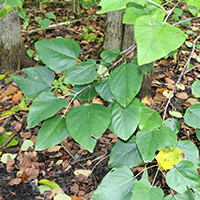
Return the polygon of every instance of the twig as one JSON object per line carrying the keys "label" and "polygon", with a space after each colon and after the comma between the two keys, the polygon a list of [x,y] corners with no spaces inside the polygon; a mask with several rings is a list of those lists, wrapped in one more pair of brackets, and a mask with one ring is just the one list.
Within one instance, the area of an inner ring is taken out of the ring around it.
{"label": "twig", "polygon": [[159,170],[160,170],[159,167],[158,168],[154,177],[153,181],[151,185],[152,188],[154,184],[158,174]]}
{"label": "twig", "polygon": [[175,90],[175,89],[179,83],[181,79],[184,74],[184,72],[187,66],[189,66],[190,62],[191,59],[196,47],[196,43],[200,38],[200,34],[193,42],[193,47],[192,52],[191,52],[189,57],[185,65],[184,66],[184,67],[181,73],[179,78],[176,83],[171,93],[167,103],[164,109],[163,120],[163,124],[164,126],[164,122],[166,115],[167,109],[171,101],[171,99]]}
{"label": "twig", "polygon": [[[82,19],[75,19],[75,20],[64,22],[63,22],[56,24],[49,25],[46,29],[50,28],[54,28],[60,26],[72,24],[79,21],[82,21]],[[36,28],[38,29],[29,30],[31,31],[27,30],[28,34],[30,34],[44,29],[41,28]]]}
{"label": "twig", "polygon": [[0,118],[0,120],[2,120],[11,116],[15,114],[15,112],[14,112],[10,114]]}
{"label": "twig", "polygon": [[15,129],[12,134],[4,141],[2,145],[0,145],[0,150],[3,151],[5,147],[17,133],[17,132]]}
{"label": "twig", "polygon": [[182,23],[190,21],[196,19],[200,18],[200,17],[193,17],[195,18],[191,18],[177,22],[172,25],[175,26]]}
{"label": "twig", "polygon": [[170,12],[166,10],[165,10],[166,9],[157,3],[151,0],[149,0],[147,1],[157,6],[163,10],[164,10],[165,13],[168,14]]}
{"label": "twig", "polygon": [[[76,161],[76,159],[74,157],[67,149],[62,143],[61,141],[61,144],[65,151]],[[78,163],[82,168],[86,170],[86,168],[78,162]]]}
{"label": "twig", "polygon": [[88,178],[93,172],[97,165],[111,155],[109,154],[103,158],[96,163],[92,169],[90,173],[87,177]]}
{"label": "twig", "polygon": [[200,67],[200,65],[197,65],[193,67],[185,72],[184,71],[184,75],[189,72],[193,70],[195,68]]}

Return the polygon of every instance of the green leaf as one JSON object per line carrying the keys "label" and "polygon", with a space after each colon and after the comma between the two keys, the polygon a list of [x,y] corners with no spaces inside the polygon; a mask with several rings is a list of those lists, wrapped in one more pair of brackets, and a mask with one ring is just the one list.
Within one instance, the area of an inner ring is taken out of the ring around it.
{"label": "green leaf", "polygon": [[6,0],[0,0],[0,4],[3,4],[5,1]]}
{"label": "green leaf", "polygon": [[56,17],[54,13],[50,12],[45,15],[45,16],[50,19],[56,19]]}
{"label": "green leaf", "polygon": [[195,104],[193,105],[187,109],[184,117],[185,122],[190,126],[197,129],[200,129],[200,106],[199,104]]}
{"label": "green leaf", "polygon": [[98,94],[105,100],[111,102],[113,102],[114,98],[113,94],[111,92],[108,82],[108,77],[104,78],[102,78],[97,84],[96,82],[95,88]]}
{"label": "green leaf", "polygon": [[55,189],[60,187],[58,184],[53,181],[50,181],[46,179],[42,179],[38,181],[38,183],[44,185],[48,186],[52,189]]}
{"label": "green leaf", "polygon": [[196,98],[200,98],[200,80],[196,80],[192,85],[192,93]]}
{"label": "green leaf", "polygon": [[143,162],[141,156],[137,147],[136,140],[136,136],[132,136],[128,141],[118,140],[116,144],[114,146],[111,151],[110,157],[108,165],[110,168],[120,166],[127,166],[130,168],[137,166]]}
{"label": "green leaf", "polygon": [[0,10],[0,19],[3,19],[7,14],[7,10],[4,8]]}
{"label": "green leaf", "polygon": [[91,200],[130,200],[132,195],[132,191],[137,181],[137,179],[134,179],[133,174],[129,168],[125,166],[120,166],[122,167],[112,169],[104,178],[99,186],[93,195]]}
{"label": "green leaf", "polygon": [[200,141],[200,129],[196,129],[196,136],[199,141]]}
{"label": "green leaf", "polygon": [[39,124],[42,120],[49,118],[55,115],[59,110],[68,105],[69,102],[66,100],[62,98],[58,98],[57,96],[50,92],[44,92],[34,101],[30,108],[27,119],[28,127],[28,128],[32,128]]}
{"label": "green leaf", "polygon": [[192,141],[188,140],[182,140],[178,142],[176,147],[177,147],[183,151],[185,156],[184,159],[188,160],[192,162],[196,165],[198,166],[200,164],[199,155],[199,151],[195,144]]}
{"label": "green leaf", "polygon": [[[141,16],[136,20],[134,30],[135,28],[135,39],[137,43],[138,55],[138,64],[141,65],[152,62],[161,58],[165,56],[170,52],[177,49],[178,48],[182,45],[185,40],[185,36],[184,32],[180,29],[173,26],[168,23],[164,23],[153,18],[148,16]],[[165,36],[167,35],[168,37]]]}
{"label": "green leaf", "polygon": [[103,60],[107,63],[109,63],[113,61],[119,56],[120,50],[118,49],[115,49],[111,50],[105,50],[100,54],[102,55],[100,55],[102,59],[105,59]]}
{"label": "green leaf", "polygon": [[65,120],[66,119],[61,117],[58,115],[53,116],[55,117],[50,118],[45,121],[44,122],[38,133],[36,142],[35,149],[37,151],[43,150],[53,146],[61,142],[68,137],[69,134],[66,125]]}
{"label": "green leaf", "polygon": [[45,64],[53,70],[57,72],[63,72],[65,71],[74,65],[81,51],[79,44],[73,40],[72,40],[68,38],[55,38],[50,40],[46,39],[40,41],[35,43],[36,50],[38,54],[38,55]]}
{"label": "green leaf", "polygon": [[166,119],[164,123],[166,125],[163,125],[170,128],[177,134],[178,133],[180,128],[180,124],[179,121],[173,118],[170,118]]}
{"label": "green leaf", "polygon": [[140,69],[134,63],[126,64],[125,63],[114,69],[110,76],[109,83],[111,91],[115,97],[115,98],[122,106],[126,107],[133,99],[139,91],[140,87],[141,87],[142,79],[143,76]]}
{"label": "green leaf", "polygon": [[140,130],[142,131],[138,131],[136,135],[136,141],[137,145],[142,157],[145,162],[151,162],[155,157],[155,151],[158,150],[164,146],[166,136],[163,132],[156,130]]}
{"label": "green leaf", "polygon": [[164,200],[195,200],[195,194],[190,190],[188,190],[188,191],[182,194],[177,193],[175,194],[171,194],[165,197]]}
{"label": "green leaf", "polygon": [[69,83],[81,85],[82,84],[86,84],[91,82],[97,78],[98,74],[96,71],[96,70],[98,67],[98,65],[93,63],[87,62],[82,62],[77,66],[75,65],[69,69],[68,70],[65,79],[65,81]]}
{"label": "green leaf", "polygon": [[26,17],[26,10],[22,8],[20,8],[17,13],[18,16],[23,19]]}
{"label": "green leaf", "polygon": [[21,150],[23,151],[27,151],[29,147],[34,148],[34,143],[30,140],[25,140],[21,146]]}
{"label": "green leaf", "polygon": [[40,27],[44,30],[47,29],[50,24],[50,20],[49,19],[46,19],[42,20],[38,23],[42,26]]}
{"label": "green leaf", "polygon": [[[89,87],[87,88],[79,94],[77,95],[75,99],[79,99],[81,101],[89,101],[95,97],[96,95],[95,87],[95,83],[94,83]],[[76,94],[76,93],[81,91],[83,89],[89,85],[87,84],[83,85],[75,85],[73,88],[72,94]]]}
{"label": "green leaf", "polygon": [[71,200],[73,199],[69,196],[68,195],[59,193],[60,194],[56,194],[54,198],[54,200]]}
{"label": "green leaf", "polygon": [[[9,143],[7,143],[6,147],[15,146],[18,144],[18,141],[14,138],[13,137]],[[7,134],[4,134],[0,136],[0,145],[4,144],[2,143],[5,142],[5,140],[11,135]]]}
{"label": "green leaf", "polygon": [[[96,13],[100,14],[105,13],[111,11],[120,10],[125,8],[127,3],[131,1],[129,0],[117,0],[119,1],[113,0],[108,1],[106,0],[101,0],[100,4],[98,5],[102,7],[102,10],[101,10]],[[146,0],[138,0],[138,2],[142,2],[146,3]]]}
{"label": "green leaf", "polygon": [[142,179],[136,183],[133,191],[132,199],[143,200],[150,200],[154,199],[158,200],[162,200],[164,196],[164,194],[161,188],[155,187],[151,187],[151,186],[148,180],[144,179]]}
{"label": "green leaf", "polygon": [[185,0],[189,3],[187,3],[189,11],[194,15],[198,14],[199,11],[200,13],[200,2],[195,0]]}
{"label": "green leaf", "polygon": [[127,140],[134,132],[137,128],[140,118],[140,111],[141,111],[140,107],[140,103],[138,99],[136,98],[134,98],[132,102],[126,107],[121,106],[121,105],[116,102],[112,103],[109,107],[109,109],[111,113],[111,122],[109,126],[109,127],[111,130],[113,132],[122,139],[125,140]]}
{"label": "green leaf", "polygon": [[12,7],[22,7],[22,2],[19,0],[6,0],[7,4],[11,6]]}
{"label": "green leaf", "polygon": [[92,152],[95,146],[96,142],[91,136],[95,138],[99,138],[104,132],[108,126],[110,122],[110,114],[107,108],[101,105],[97,104],[84,104],[84,105],[77,107],[75,107],[68,112],[66,119],[67,126],[70,134],[77,142],[88,150]]}
{"label": "green leaf", "polygon": [[162,124],[162,120],[159,114],[155,111],[143,105],[142,107],[141,105],[141,115],[139,123],[139,128],[143,130],[146,129],[152,129],[160,127]]}
{"label": "green leaf", "polygon": [[177,137],[176,133],[170,128],[165,126],[163,127],[161,127],[161,131],[166,135],[165,142],[164,146],[169,148],[171,149],[175,147],[177,143]]}
{"label": "green leaf", "polygon": [[[144,7],[135,3],[131,3],[125,11],[124,15],[123,16],[123,23],[126,24],[134,24],[137,18],[143,15],[149,15],[154,17],[155,14],[157,19],[162,21],[165,15],[165,12],[161,9],[154,5],[150,4],[148,4]],[[159,11],[159,15],[158,13]]]}
{"label": "green leaf", "polygon": [[200,183],[200,179],[196,168],[194,164],[192,162],[188,161],[183,161],[179,163],[167,173],[166,180],[167,183],[169,187],[170,187],[177,192],[182,194],[187,191],[187,189],[196,185]]}
{"label": "green leaf", "polygon": [[40,93],[45,92],[50,92],[51,90],[51,86],[55,77],[55,73],[53,71],[46,67],[31,67],[33,68],[29,68],[23,69],[24,73],[27,77],[26,79],[20,76],[15,76],[14,74],[10,75],[14,80],[27,98],[32,99],[36,98]]}
{"label": "green leaf", "polygon": [[7,163],[8,157],[9,156],[13,159],[15,159],[17,156],[17,154],[4,153],[1,157],[1,162],[5,164]]}

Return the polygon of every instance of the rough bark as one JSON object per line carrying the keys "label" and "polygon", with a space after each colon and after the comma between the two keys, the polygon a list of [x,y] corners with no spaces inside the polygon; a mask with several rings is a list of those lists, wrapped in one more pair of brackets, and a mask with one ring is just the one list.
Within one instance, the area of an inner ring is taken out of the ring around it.
{"label": "rough bark", "polygon": [[[13,9],[1,20],[0,21],[0,60],[1,72],[9,70],[18,69],[30,66],[31,62],[31,60],[26,53],[25,50],[22,39],[20,22],[19,18],[14,9]],[[5,2],[4,4],[0,4],[0,9],[1,9],[5,6]]]}
{"label": "rough bark", "polygon": [[[103,49],[113,49],[117,48],[121,50],[125,50],[126,49],[132,45],[135,44],[134,33],[134,26],[132,25],[123,25],[122,23],[123,13],[118,11],[112,11],[107,14],[107,24],[105,36],[103,45]],[[143,82],[140,90],[137,96],[138,98],[142,98],[147,95],[149,94],[153,77],[153,70],[148,74],[150,75],[144,75],[143,78]],[[127,59],[129,63],[134,58],[132,57]],[[133,54],[132,52],[131,57]]]}

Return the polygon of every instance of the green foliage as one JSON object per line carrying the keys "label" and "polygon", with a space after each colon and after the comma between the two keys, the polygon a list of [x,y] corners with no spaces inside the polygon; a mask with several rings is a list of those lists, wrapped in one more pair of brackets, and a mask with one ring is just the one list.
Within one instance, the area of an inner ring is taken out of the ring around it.
{"label": "green foliage", "polygon": [[[91,152],[94,150],[97,140],[108,127],[120,138],[111,151],[109,162],[109,167],[114,167],[105,177],[93,195],[92,200],[107,200],[114,199],[118,200],[145,199],[162,199],[164,195],[162,189],[149,184],[148,178],[148,169],[154,167],[150,163],[156,157],[156,152],[162,150],[169,151],[175,147],[183,151],[178,157],[178,164],[172,165],[170,170],[165,172],[167,185],[178,193],[169,195],[165,199],[194,199],[200,194],[200,180],[197,170],[200,166],[198,150],[193,142],[186,140],[177,142],[177,134],[180,128],[180,123],[176,120],[171,118],[163,121],[157,112],[140,103],[136,96],[140,89],[142,82],[143,74],[148,74],[153,67],[153,61],[169,55],[172,51],[176,51],[185,41],[185,36],[182,30],[169,24],[167,20],[170,14],[162,6],[162,2],[158,0],[154,2],[147,0],[122,0],[118,1],[112,0],[101,0],[102,9],[99,13],[122,9],[125,13],[123,22],[135,24],[135,37],[137,44],[137,56],[128,65],[125,61],[112,71],[110,67],[120,54],[119,50],[102,51],[100,65],[94,60],[89,60],[82,62],[78,59],[81,51],[80,46],[73,40],[66,38],[45,39],[36,43],[36,53],[47,67],[36,67],[23,70],[26,77],[11,75],[26,97],[33,100],[28,116],[28,122],[29,128],[33,127],[44,120],[38,134],[35,149],[42,150],[59,143],[70,135],[81,145]],[[200,105],[196,104],[187,109],[184,117],[185,123],[196,129],[197,138],[200,138]],[[198,1],[186,0],[191,13],[197,13],[200,7]],[[137,166],[143,162],[149,163],[140,174],[134,175],[130,169]],[[90,103],[96,95],[100,96],[109,106]],[[199,98],[199,80],[192,85],[192,93]],[[87,102],[76,107],[77,100]],[[139,182],[135,177],[143,173]],[[70,95],[72,99],[68,102],[65,98]],[[162,162],[169,162],[170,157]],[[51,18],[55,16],[52,15],[46,16]],[[176,9],[175,14],[180,11]]]}

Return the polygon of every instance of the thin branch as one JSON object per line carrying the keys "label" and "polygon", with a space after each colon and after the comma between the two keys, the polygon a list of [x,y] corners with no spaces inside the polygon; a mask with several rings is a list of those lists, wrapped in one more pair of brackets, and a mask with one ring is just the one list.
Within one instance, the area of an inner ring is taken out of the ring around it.
{"label": "thin branch", "polygon": [[149,0],[147,1],[157,6],[163,10],[164,10],[165,13],[168,14],[170,12],[166,10],[165,10],[166,9],[157,3],[151,0]]}
{"label": "thin branch", "polygon": [[184,74],[184,72],[187,66],[189,66],[192,56],[195,50],[197,41],[200,39],[200,34],[193,42],[193,47],[192,52],[191,52],[189,57],[185,65],[184,66],[184,67],[181,73],[179,78],[176,83],[171,93],[167,103],[164,110],[163,119],[163,124],[164,126],[164,122],[166,115],[167,109],[171,101],[173,94],[175,90],[175,89],[179,83],[181,79]]}
{"label": "thin branch", "polygon": [[193,67],[185,72],[184,71],[184,75],[189,72],[198,67],[200,67],[200,65],[197,65]]}
{"label": "thin branch", "polygon": [[160,170],[159,167],[158,167],[155,175],[153,181],[151,185],[152,188],[154,184],[158,174],[159,170]]}
{"label": "thin branch", "polygon": [[177,22],[172,25],[175,26],[182,23],[190,21],[196,19],[200,18],[200,17],[193,17],[195,18],[191,18]]}

